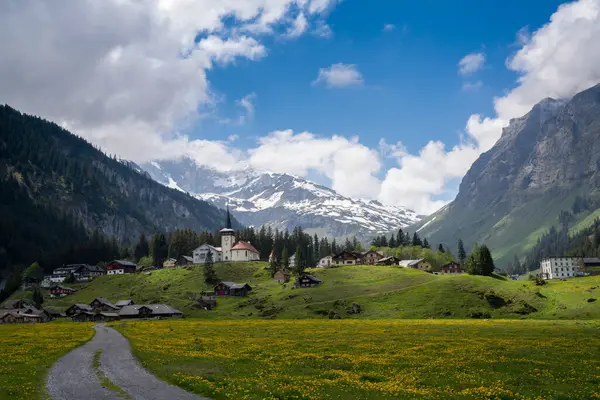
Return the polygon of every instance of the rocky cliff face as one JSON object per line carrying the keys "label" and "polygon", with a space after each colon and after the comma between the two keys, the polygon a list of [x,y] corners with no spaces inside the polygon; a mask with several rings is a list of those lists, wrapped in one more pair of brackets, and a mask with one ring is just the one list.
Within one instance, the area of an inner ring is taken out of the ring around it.
{"label": "rocky cliff face", "polygon": [[[463,179],[456,199],[443,209],[416,225],[424,235],[429,235],[433,241],[452,243],[460,236],[470,245],[476,242],[484,242],[490,245],[501,263],[510,260],[515,255],[519,256],[533,244],[544,230],[559,223],[558,217],[562,211],[572,214],[569,218],[571,225],[586,218],[595,208],[599,182],[600,158],[600,84],[580,93],[569,100],[546,99],[539,103],[525,116],[511,121],[494,147],[475,162]],[[582,210],[573,210],[573,202],[576,197],[586,198],[589,208]]]}
{"label": "rocky cliff face", "polygon": [[156,180],[167,186],[190,193],[223,209],[228,204],[242,224],[257,226],[268,225],[274,228],[285,229],[292,229],[296,226],[332,237],[341,237],[355,235],[360,238],[367,238],[380,233],[387,233],[415,222],[421,218],[415,213],[402,207],[387,206],[375,201],[347,198],[328,188],[293,175],[256,171],[248,168],[244,170],[225,173],[198,166],[188,158],[176,161],[154,162],[140,166]]}

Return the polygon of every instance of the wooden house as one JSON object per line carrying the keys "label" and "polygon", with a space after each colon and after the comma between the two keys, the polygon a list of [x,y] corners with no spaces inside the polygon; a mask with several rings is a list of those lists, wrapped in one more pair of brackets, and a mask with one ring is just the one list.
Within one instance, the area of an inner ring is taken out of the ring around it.
{"label": "wooden house", "polygon": [[168,258],[168,259],[164,261],[162,267],[165,268],[172,268],[176,267],[177,263],[177,260],[173,258]]}
{"label": "wooden house", "polygon": [[419,259],[415,260],[402,260],[398,263],[401,267],[410,268],[416,269],[424,271],[431,271],[431,264],[424,259]]}
{"label": "wooden house", "polygon": [[393,256],[389,256],[391,257],[385,257],[379,260],[374,264],[377,265],[383,265],[387,266],[394,265],[398,265],[400,261],[401,260]]}
{"label": "wooden house", "polygon": [[49,308],[47,307],[43,309],[52,317],[52,319],[67,317],[66,316],[66,314],[54,308]]}
{"label": "wooden house", "polygon": [[227,281],[223,281],[215,286],[214,291],[214,296],[247,296],[252,289],[247,283],[243,283],[239,284],[234,282]]}
{"label": "wooden house", "polygon": [[82,312],[87,312],[92,313],[93,309],[87,304],[74,304],[65,311],[65,314],[70,317],[74,317],[73,316]]}
{"label": "wooden house", "polygon": [[12,312],[7,312],[3,314],[1,318],[0,316],[0,323],[8,324],[9,323],[25,323],[23,315],[15,311],[10,311]]}
{"label": "wooden house", "polygon": [[308,274],[301,274],[297,279],[294,285],[294,287],[299,288],[303,288],[312,287],[320,285],[322,281],[312,275]]}
{"label": "wooden house", "polygon": [[319,260],[316,266],[318,268],[325,268],[330,267],[333,263],[333,255],[329,255],[324,257]]}
{"label": "wooden house", "polygon": [[179,318],[183,316],[182,312],[165,304],[150,304],[146,305],[136,305],[124,306],[119,310],[118,314],[121,319],[132,319],[155,318]]}
{"label": "wooden house", "polygon": [[83,311],[75,314],[71,317],[73,322],[93,322],[94,320],[95,315],[93,312],[87,311]]}
{"label": "wooden house", "polygon": [[8,300],[4,302],[0,308],[3,309],[20,309],[34,306],[34,304],[31,300],[23,299],[18,299],[14,300]]}
{"label": "wooden house", "polygon": [[72,288],[59,285],[57,285],[50,288],[50,294],[56,297],[62,297],[73,294],[77,292],[77,289]]}
{"label": "wooden house", "polygon": [[120,260],[115,260],[106,266],[106,273],[110,275],[119,274],[126,274],[135,273],[137,268],[136,264],[128,261]]}
{"label": "wooden house", "polygon": [[194,261],[192,256],[180,256],[176,263],[177,268],[178,267],[187,266],[187,265],[191,265],[195,262]]}
{"label": "wooden house", "polygon": [[370,265],[374,265],[380,260],[384,257],[383,255],[378,252],[374,250],[370,250],[362,254],[362,259],[364,264]]}
{"label": "wooden house", "polygon": [[93,318],[94,322],[108,322],[118,320],[120,318],[118,313],[108,312],[101,312],[96,314],[95,314]]}
{"label": "wooden house", "polygon": [[89,304],[93,311],[97,313],[100,312],[111,312],[118,311],[119,309],[120,308],[113,304],[108,300],[104,298],[96,298]]}
{"label": "wooden house", "polygon": [[284,270],[280,270],[275,273],[273,278],[276,282],[281,283],[286,283],[290,281],[291,275],[290,273]]}
{"label": "wooden house", "polygon": [[440,268],[440,274],[459,274],[463,273],[461,266],[461,265],[453,261],[444,265]]}
{"label": "wooden house", "polygon": [[339,253],[332,257],[333,264],[338,265],[355,265],[359,264],[363,261],[360,256],[352,252],[344,251]]}
{"label": "wooden house", "polygon": [[197,306],[206,310],[210,310],[214,309],[217,305],[217,301],[215,297],[213,296],[201,296],[201,297],[198,301]]}

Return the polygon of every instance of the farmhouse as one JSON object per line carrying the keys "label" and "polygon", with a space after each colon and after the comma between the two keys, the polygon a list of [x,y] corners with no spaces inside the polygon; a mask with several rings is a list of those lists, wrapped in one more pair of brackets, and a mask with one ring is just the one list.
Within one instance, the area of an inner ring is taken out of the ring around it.
{"label": "farmhouse", "polygon": [[247,296],[252,289],[247,283],[243,283],[239,284],[234,282],[228,281],[223,281],[215,286],[214,291],[214,296]]}
{"label": "farmhouse", "polygon": [[128,274],[135,273],[137,268],[136,264],[132,262],[121,260],[115,260],[108,264],[106,268],[107,274],[112,275]]}
{"label": "farmhouse", "polygon": [[52,316],[45,310],[39,310],[33,307],[28,307],[30,308],[7,310],[0,318],[0,323],[41,323],[48,322],[52,320]]}
{"label": "farmhouse", "polygon": [[102,312],[113,312],[116,310],[120,310],[118,309],[120,308],[113,304],[108,300],[104,298],[95,298],[89,305],[95,313]]}
{"label": "farmhouse", "polygon": [[73,316],[82,312],[88,312],[92,313],[93,309],[87,304],[74,304],[65,311],[65,314],[70,317],[74,317]]}
{"label": "farmhouse", "polygon": [[146,318],[164,318],[171,317],[178,318],[183,316],[182,312],[165,304],[151,304],[147,305],[137,305],[125,306],[117,313],[121,319],[129,318],[133,319]]}
{"label": "farmhouse", "polygon": [[50,288],[50,292],[52,296],[58,297],[62,297],[76,293],[77,291],[76,289],[59,285],[57,285]]}
{"label": "farmhouse", "polygon": [[391,256],[390,257],[386,257],[382,258],[375,263],[375,265],[383,266],[398,265],[399,265],[400,259],[396,258],[398,257]]}
{"label": "farmhouse", "polygon": [[301,274],[297,279],[294,285],[295,288],[301,288],[312,287],[320,285],[323,282],[312,275],[306,274]]}
{"label": "farmhouse", "polygon": [[163,262],[163,268],[173,268],[176,266],[177,262],[177,260],[173,258],[169,258]]}
{"label": "farmhouse", "polygon": [[370,250],[368,251],[363,253],[362,256],[363,263],[369,265],[374,265],[380,260],[383,258],[383,255],[374,250]]}
{"label": "farmhouse", "polygon": [[75,322],[93,322],[95,314],[93,312],[89,311],[82,311],[72,315],[72,321]]}
{"label": "farmhouse", "polygon": [[343,252],[339,253],[332,257],[332,262],[336,265],[356,265],[362,262],[360,255],[355,253],[346,251],[341,251]]}
{"label": "farmhouse", "polygon": [[331,255],[329,255],[322,258],[318,261],[317,268],[326,268],[332,265],[333,263],[333,256]]}
{"label": "farmhouse", "polygon": [[102,312],[95,314],[93,318],[94,322],[107,322],[114,321],[119,319],[119,314],[117,313],[105,312]]}
{"label": "farmhouse", "polygon": [[431,270],[431,264],[425,260],[423,259],[419,259],[415,260],[401,260],[398,264],[402,267],[412,268],[424,271]]}
{"label": "farmhouse", "polygon": [[193,264],[203,264],[206,262],[206,258],[209,252],[212,254],[213,262],[223,262],[223,255],[221,247],[215,247],[205,243],[200,246],[193,251]]}
{"label": "farmhouse", "polygon": [[181,267],[193,264],[194,262],[193,256],[181,256],[177,261],[176,266]]}
{"label": "farmhouse", "polygon": [[15,300],[8,300],[3,303],[1,308],[4,309],[9,309],[11,310],[16,309],[20,309],[29,307],[33,307],[34,305],[32,301],[24,299],[19,299]]}
{"label": "farmhouse", "polygon": [[51,308],[47,307],[43,309],[54,319],[59,318],[66,317],[66,315],[65,313],[53,308]]}
{"label": "farmhouse", "polygon": [[462,268],[461,270],[461,265],[453,261],[443,265],[440,269],[440,274],[459,274],[463,273]]}
{"label": "farmhouse", "polygon": [[284,270],[280,270],[275,273],[273,278],[276,282],[281,283],[285,283],[289,282],[291,276],[290,273]]}
{"label": "farmhouse", "polygon": [[44,277],[44,283],[63,283],[71,274],[77,282],[83,282],[88,281],[98,276],[104,275],[106,271],[100,267],[86,264],[69,264],[55,269],[52,274]]}

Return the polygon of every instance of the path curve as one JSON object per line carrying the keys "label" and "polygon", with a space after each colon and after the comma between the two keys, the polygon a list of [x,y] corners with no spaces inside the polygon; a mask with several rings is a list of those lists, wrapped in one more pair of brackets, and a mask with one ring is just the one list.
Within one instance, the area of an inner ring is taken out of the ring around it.
{"label": "path curve", "polygon": [[210,400],[187,392],[182,389],[159,380],[143,368],[139,364],[132,354],[129,342],[117,331],[103,325],[94,326],[96,333],[91,341],[72,351],[58,361],[51,369],[46,382],[49,396],[54,400],[122,399],[127,396],[103,387],[98,372],[93,365],[94,357],[98,350],[102,351],[100,358],[100,372],[130,397],[137,400],[157,400],[161,399],[176,400]]}

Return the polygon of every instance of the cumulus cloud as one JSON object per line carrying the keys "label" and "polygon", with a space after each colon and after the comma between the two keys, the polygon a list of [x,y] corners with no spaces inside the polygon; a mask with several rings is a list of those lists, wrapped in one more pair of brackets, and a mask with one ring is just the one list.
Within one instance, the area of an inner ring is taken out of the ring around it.
{"label": "cumulus cloud", "polygon": [[333,88],[337,88],[362,85],[364,83],[364,79],[362,75],[358,70],[356,65],[350,64],[336,63],[327,68],[321,68],[315,81],[313,81],[313,85],[323,83],[328,87]]}
{"label": "cumulus cloud", "polygon": [[459,73],[462,75],[470,75],[480,70],[484,66],[486,57],[484,53],[480,52],[478,53],[472,53],[468,54],[461,59],[458,64],[459,68]]}
{"label": "cumulus cloud", "polygon": [[[505,95],[494,99],[496,116],[492,117],[477,114],[471,115],[466,124],[467,140],[447,152],[440,142],[430,142],[416,155],[407,155],[399,158],[399,168],[390,169],[382,183],[381,200],[394,204],[406,204],[421,212],[430,212],[445,202],[432,200],[449,189],[446,184],[452,179],[461,177],[481,153],[490,149],[500,137],[503,129],[512,118],[523,116],[537,103],[547,97],[569,97],[600,82],[600,21],[600,0],[580,0],[559,7],[548,23],[531,34],[524,30],[519,31],[520,48],[507,61],[507,67],[519,74],[516,87]],[[476,65],[483,65],[485,58],[480,58],[482,62],[473,62],[478,59],[471,57],[470,61],[464,63],[465,73],[477,70]]]}
{"label": "cumulus cloud", "polygon": [[[11,39],[0,41],[0,101],[26,112],[43,116],[64,125],[111,153],[140,162],[153,158],[187,154],[198,160],[210,159],[212,154],[227,156],[221,144],[190,139],[182,134],[203,108],[215,102],[206,74],[206,70],[232,63],[239,59],[258,60],[267,55],[267,50],[261,42],[264,35],[284,35],[291,30],[296,36],[304,33],[309,19],[323,20],[325,13],[336,4],[337,0],[246,0],[242,1],[212,0],[77,0],[0,1],[0,37]],[[249,98],[239,104],[248,111],[253,110]]]}

